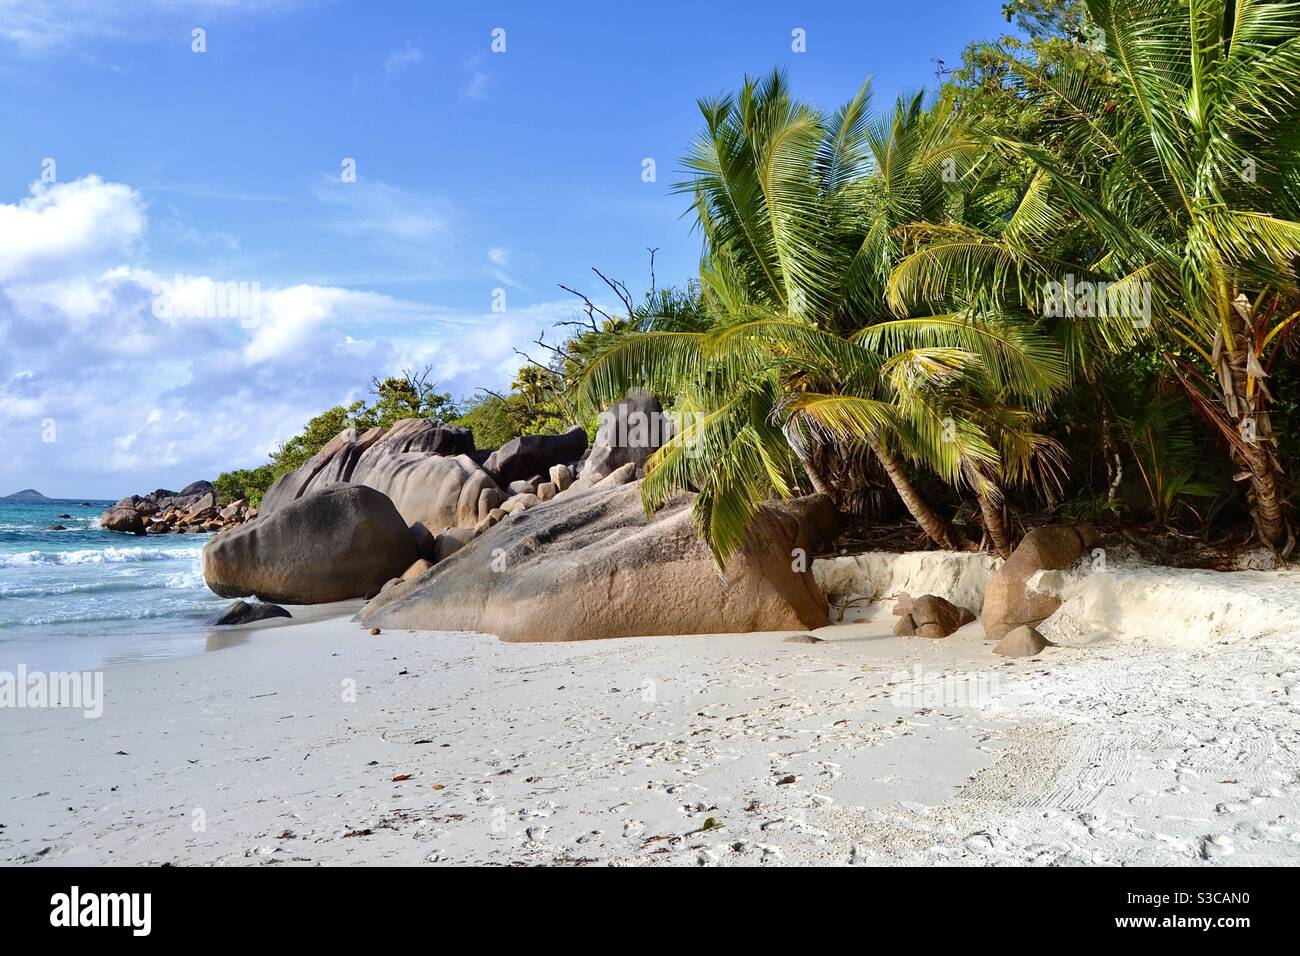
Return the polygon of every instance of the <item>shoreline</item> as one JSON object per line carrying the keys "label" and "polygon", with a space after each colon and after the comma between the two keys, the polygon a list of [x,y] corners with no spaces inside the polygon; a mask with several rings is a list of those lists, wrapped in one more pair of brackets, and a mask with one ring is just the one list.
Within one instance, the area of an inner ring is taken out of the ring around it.
{"label": "shoreline", "polygon": [[[1111,640],[1013,662],[991,657],[978,622],[941,641],[892,637],[888,603],[860,608],[858,621],[819,628],[820,644],[785,644],[786,632],[517,645],[466,633],[387,631],[376,637],[343,616],[250,628],[221,653],[120,665],[105,674],[105,714],[99,721],[58,710],[8,712],[0,729],[0,753],[25,767],[21,778],[0,780],[0,864],[262,864],[423,863],[619,865],[892,864],[1292,864],[1300,854],[1300,723],[1284,675],[1300,667],[1293,640],[1282,635],[1192,651]],[[1250,697],[1220,698],[1223,684],[1238,688],[1257,681]],[[972,707],[952,704],[952,686],[973,691]]]}

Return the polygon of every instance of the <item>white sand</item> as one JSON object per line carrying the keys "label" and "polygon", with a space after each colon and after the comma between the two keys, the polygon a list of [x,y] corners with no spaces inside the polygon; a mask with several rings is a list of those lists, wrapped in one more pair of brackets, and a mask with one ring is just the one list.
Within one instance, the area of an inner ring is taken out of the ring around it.
{"label": "white sand", "polygon": [[[1300,575],[1192,577],[1185,590],[1213,604],[1233,597],[1226,625],[1191,648],[1164,638],[1188,630],[1187,619],[1152,620],[1180,602],[1134,600],[1189,572],[1160,571],[1129,595],[1117,578],[1119,612],[1106,606],[1119,637],[1107,637],[1067,602],[1070,647],[1050,648],[1034,661],[1005,662],[991,654],[977,623],[943,641],[892,638],[887,604],[870,607],[865,621],[825,628],[823,645],[786,644],[780,635],[631,639],[560,645],[510,645],[476,634],[386,632],[378,637],[344,619],[247,632],[245,643],[199,657],[126,666],[105,673],[106,711],[98,721],[64,710],[0,710],[0,862],[298,864],[359,862],[700,864],[815,863],[1300,864]],[[1259,624],[1260,608],[1242,603],[1263,584],[1279,617],[1272,628],[1234,631],[1234,616]]]}

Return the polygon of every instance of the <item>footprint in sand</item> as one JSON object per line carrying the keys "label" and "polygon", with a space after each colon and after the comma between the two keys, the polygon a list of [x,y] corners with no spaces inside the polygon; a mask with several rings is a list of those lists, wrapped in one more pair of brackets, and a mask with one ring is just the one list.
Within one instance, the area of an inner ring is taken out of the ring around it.
{"label": "footprint in sand", "polygon": [[1201,849],[1202,858],[1209,859],[1222,858],[1235,853],[1235,845],[1228,835],[1211,835],[1203,838]]}

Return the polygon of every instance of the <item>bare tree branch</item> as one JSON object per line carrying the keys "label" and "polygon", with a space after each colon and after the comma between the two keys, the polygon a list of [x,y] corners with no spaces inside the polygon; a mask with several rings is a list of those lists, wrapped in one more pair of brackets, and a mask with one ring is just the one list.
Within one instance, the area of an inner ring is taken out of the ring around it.
{"label": "bare tree branch", "polygon": [[[607,320],[612,322],[612,317],[594,304],[589,297],[561,283],[559,287],[584,301],[584,310],[588,317],[587,323],[592,331],[597,333],[601,330],[594,318],[594,314],[599,314]],[[564,324],[583,325],[583,323],[572,323],[557,323],[557,325]]]}
{"label": "bare tree branch", "polygon": [[622,302],[627,310],[627,316],[630,321],[634,312],[634,308],[631,295],[626,285],[618,280],[612,280],[604,275],[598,268],[592,266],[592,271],[615,293]]}

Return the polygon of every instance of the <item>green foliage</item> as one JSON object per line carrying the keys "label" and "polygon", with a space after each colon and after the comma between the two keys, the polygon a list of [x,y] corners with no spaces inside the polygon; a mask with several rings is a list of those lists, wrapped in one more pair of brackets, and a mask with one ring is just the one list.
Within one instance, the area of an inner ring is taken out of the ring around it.
{"label": "green foliage", "polygon": [[568,426],[565,419],[548,405],[544,395],[534,391],[532,395],[513,391],[506,395],[485,393],[464,403],[463,412],[450,423],[471,429],[478,448],[498,448],[512,438],[534,434],[556,434]]}
{"label": "green foliage", "polygon": [[273,466],[268,463],[253,469],[240,469],[221,474],[212,484],[219,504],[225,505],[243,499],[252,507],[260,506],[262,495],[273,481],[275,476]]}
{"label": "green foliage", "polygon": [[1131,418],[1121,419],[1122,428],[1131,447],[1149,500],[1152,513],[1158,523],[1167,525],[1179,507],[1191,507],[1186,499],[1190,497],[1216,498],[1222,490],[1214,484],[1196,478],[1198,470],[1198,448],[1189,409],[1180,395],[1156,394]]}

